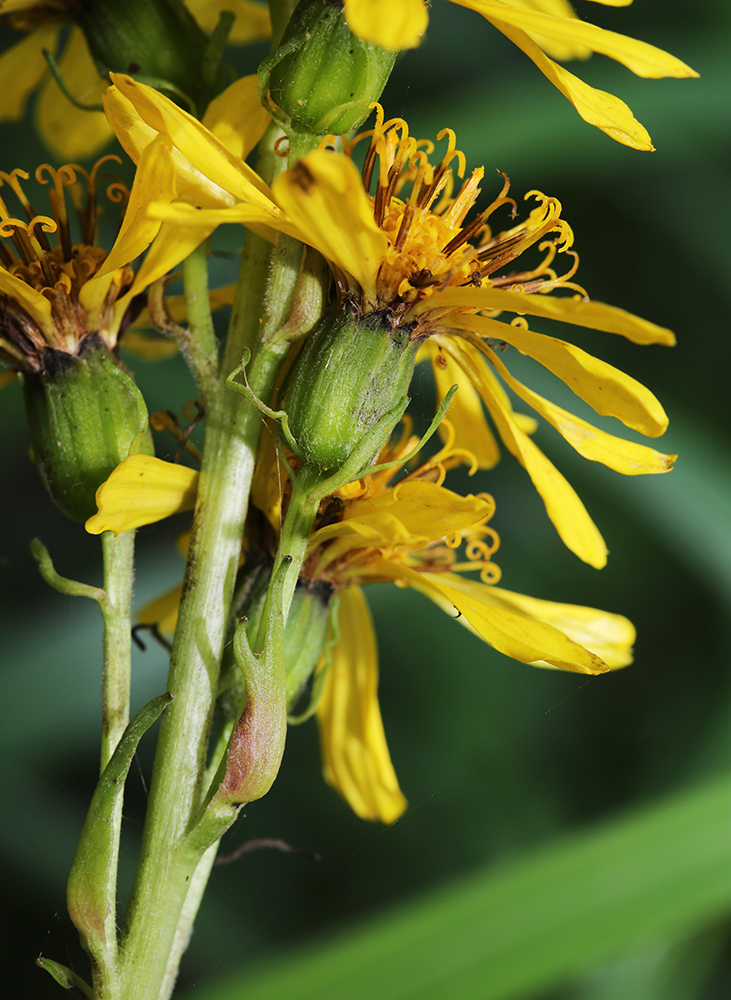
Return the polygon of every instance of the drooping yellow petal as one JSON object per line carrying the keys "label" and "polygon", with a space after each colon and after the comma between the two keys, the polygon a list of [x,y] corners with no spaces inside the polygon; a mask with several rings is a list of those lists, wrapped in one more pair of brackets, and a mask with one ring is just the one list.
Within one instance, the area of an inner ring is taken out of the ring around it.
{"label": "drooping yellow petal", "polygon": [[514,26],[526,32],[545,36],[557,41],[586,46],[590,50],[607,56],[623,64],[637,75],[647,78],[675,77],[679,78],[696,77],[697,73],[677,58],[650,44],[604,29],[576,18],[559,17],[507,3],[502,0],[452,0],[460,5],[476,11],[497,26]]}
{"label": "drooping yellow petal", "polygon": [[2,97],[0,104],[0,122],[19,120],[23,115],[27,99],[39,84],[48,68],[43,53],[43,49],[55,52],[59,28],[51,25],[46,25],[29,34],[20,41],[1,54],[0,59],[0,93]]}
{"label": "drooping yellow petal", "polygon": [[420,573],[406,566],[384,561],[373,565],[373,573],[378,572],[380,576],[408,582],[415,589],[426,595],[452,617],[459,618],[491,646],[514,659],[531,664],[545,662],[556,668],[581,673],[596,674],[606,672],[609,666],[598,656],[546,622],[537,620],[508,606],[498,606],[490,600],[491,586],[463,580],[459,575],[446,573]]}
{"label": "drooping yellow petal", "polygon": [[324,777],[345,799],[357,815],[364,819],[392,823],[404,812],[407,803],[400,790],[387,745],[377,696],[378,676],[377,649],[368,605],[360,589],[352,586],[341,593],[339,610],[340,638],[331,652],[332,659],[317,712]]}
{"label": "drooping yellow petal", "polygon": [[539,412],[584,458],[599,462],[622,474],[629,475],[665,473],[671,469],[678,455],[667,455],[650,448],[609,434],[557,406],[531,390],[514,378],[491,350],[492,362],[508,385],[526,402]]}
{"label": "drooping yellow petal", "polygon": [[171,158],[172,144],[168,136],[163,134],[156,134],[153,140],[142,150],[121,229],[109,254],[96,277],[100,277],[135,260],[149,247],[160,229],[160,221],[148,217],[146,209],[151,201],[166,203],[176,198],[176,178]]}
{"label": "drooping yellow petal", "polygon": [[[73,105],[62,92],[54,79],[49,79],[41,91],[35,107],[35,118],[38,129],[44,141],[57,156],[65,161],[94,156],[112,141],[113,137],[103,111],[83,110]],[[67,44],[59,61],[59,69],[70,92],[84,105],[100,105],[102,93],[108,84],[99,74],[90,56],[83,33],[77,28],[72,28]]]}
{"label": "drooping yellow petal", "polygon": [[[537,622],[541,622],[556,629],[573,641],[598,656],[611,669],[616,669],[632,663],[632,649],[636,636],[636,630],[630,621],[623,616],[584,606],[557,603],[527,596],[468,579],[453,573],[439,575],[439,582],[447,582],[453,594],[463,594],[479,605],[513,612]],[[555,666],[546,660],[530,661],[534,666]]]}
{"label": "drooping yellow petal", "polygon": [[453,323],[456,328],[471,330],[483,336],[498,338],[512,345],[522,354],[533,358],[559,378],[579,397],[600,414],[612,416],[628,426],[650,437],[661,436],[667,428],[668,418],[658,399],[643,385],[613,366],[562,340],[480,316],[458,316]]}
{"label": "drooping yellow petal", "polygon": [[344,6],[346,19],[349,27],[354,34],[366,41],[394,51],[398,51],[418,46],[428,24],[428,14],[424,0],[345,0]]}
{"label": "drooping yellow petal", "polygon": [[0,389],[4,388],[5,386],[9,384],[17,378],[17,373],[12,370],[2,370],[0,373]]}
{"label": "drooping yellow petal", "polygon": [[671,346],[675,344],[675,336],[671,331],[617,307],[596,301],[579,298],[559,297],[542,294],[526,294],[483,285],[479,288],[463,287],[448,287],[434,292],[431,298],[412,308],[409,315],[417,315],[431,308],[442,307],[471,310],[498,310],[546,318],[600,331],[622,335],[634,343],[645,345],[652,344]]}
{"label": "drooping yellow petal", "polygon": [[514,378],[491,350],[492,362],[502,377],[516,394],[540,413],[585,459],[599,462],[624,475],[655,474],[670,471],[678,455],[666,455],[643,445],[622,439],[607,433],[557,406],[531,390]]}
{"label": "drooping yellow petal", "polygon": [[112,320],[113,327],[118,327],[132,299],[143,292],[148,286],[167,274],[199,246],[211,233],[213,226],[194,226],[176,225],[172,223],[163,223],[136,275],[133,284],[126,294],[118,299],[114,306]]}
{"label": "drooping yellow petal", "polygon": [[235,155],[197,120],[153,88],[140,83],[123,74],[111,74],[112,80],[121,92],[133,105],[140,118],[155,131],[166,133],[175,147],[198,175],[201,193],[209,193],[209,207],[225,204],[232,204],[239,200],[257,203],[270,203],[271,195],[268,187],[248,164]]}
{"label": "drooping yellow petal", "polygon": [[557,469],[515,422],[509,403],[504,394],[494,390],[495,378],[486,365],[467,354],[455,340],[445,340],[444,349],[449,352],[468,375],[480,394],[505,445],[525,468],[544,502],[548,515],[566,546],[584,561],[596,568],[601,568],[606,564],[607,550],[602,537],[575,491]]}
{"label": "drooping yellow petal", "polygon": [[[452,385],[456,384],[460,387],[452,399],[449,409],[449,419],[454,431],[454,448],[472,453],[480,469],[490,469],[496,465],[500,456],[498,445],[487,423],[482,402],[475,389],[451,356],[441,353],[436,338],[430,338],[425,342],[424,349],[430,355],[437,396],[436,404],[440,405]],[[446,431],[440,425],[440,436],[445,440]]]}
{"label": "drooping yellow petal", "polygon": [[182,585],[178,585],[158,598],[147,604],[137,613],[136,619],[139,624],[155,626],[162,635],[171,637],[175,631],[182,592]]}
{"label": "drooping yellow petal", "polygon": [[271,36],[271,22],[267,5],[249,0],[187,0],[187,5],[203,30],[209,34],[216,28],[221,13],[229,11],[235,14],[236,19],[228,39],[230,44],[245,44],[265,39]]}
{"label": "drooping yellow petal", "polygon": [[[630,621],[624,616],[584,606],[557,603],[531,597],[473,581],[451,574],[450,581],[455,591],[478,590],[481,601],[505,608],[552,626],[601,658],[610,669],[622,668],[632,662],[636,630]],[[538,661],[533,664],[538,666],[549,665],[544,661]]]}
{"label": "drooping yellow petal", "polygon": [[98,489],[96,495],[98,512],[86,521],[85,528],[94,535],[110,529],[116,536],[121,532],[159,521],[175,513],[194,508],[199,474],[190,468],[161,460],[151,456],[137,454],[124,460]]}
{"label": "drooping yellow petal", "polygon": [[371,204],[364,190],[359,171],[349,157],[323,150],[315,150],[275,180],[273,190],[277,202],[303,234],[302,238],[358,283],[370,301],[375,301],[377,274],[388,247],[388,240],[384,232],[376,225]]}
{"label": "drooping yellow petal", "polygon": [[203,125],[225,145],[233,155],[245,159],[260,140],[271,120],[270,116],[259,100],[258,87],[258,76],[254,74],[238,79],[210,103],[202,120]]}
{"label": "drooping yellow petal", "polygon": [[523,30],[503,23],[495,22],[495,26],[528,56],[547,78],[567,99],[586,122],[598,128],[614,140],[639,151],[653,151],[654,147],[649,134],[642,124],[635,118],[630,108],[616,96],[591,86],[548,57],[541,46]]}
{"label": "drooping yellow petal", "polygon": [[55,338],[55,326],[53,321],[51,304],[49,299],[33,288],[26,282],[15,276],[0,265],[0,293],[16,301],[32,318],[51,344]]}
{"label": "drooping yellow petal", "polygon": [[115,86],[109,86],[102,95],[102,101],[107,119],[112,130],[125,151],[135,164],[139,162],[142,152],[154,139],[158,132],[147,124],[139,115],[131,101]]}

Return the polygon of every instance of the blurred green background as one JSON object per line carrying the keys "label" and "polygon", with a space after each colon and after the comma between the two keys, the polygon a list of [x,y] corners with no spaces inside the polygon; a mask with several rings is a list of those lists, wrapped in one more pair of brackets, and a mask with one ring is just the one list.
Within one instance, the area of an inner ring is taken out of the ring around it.
{"label": "blurred green background", "polygon": [[[653,136],[655,154],[631,152],[586,124],[526,58],[476,14],[436,0],[425,45],[400,59],[383,99],[388,115],[406,116],[414,135],[432,138],[446,124],[455,129],[469,167],[486,164],[483,198],[498,190],[492,167],[508,173],[515,198],[534,187],[560,198],[582,261],[578,278],[594,298],[624,307],[677,331],[676,349],[641,348],[609,335],[573,330],[566,336],[638,378],[662,399],[671,420],[661,448],[681,455],[670,476],[626,479],[580,459],[547,427],[536,438],[577,489],[609,542],[610,565],[598,574],[563,549],[524,473],[510,457],[468,486],[494,493],[504,586],[540,597],[592,605],[629,615],[638,627],[635,665],[611,676],[592,678],[531,669],[498,656],[413,592],[371,587],[381,660],[381,705],[393,761],[411,808],[389,830],[359,821],[321,779],[314,724],[291,731],[281,775],[268,797],[252,806],[224,840],[224,853],[251,838],[280,838],[320,857],[319,861],[263,850],[216,869],[178,982],[181,995],[196,997],[405,997],[527,997],[539,1000],[725,1000],[731,993],[728,916],[731,912],[731,691],[727,633],[731,600],[731,443],[729,436],[728,226],[731,222],[728,46],[731,10],[725,0],[639,0],[627,10],[576,1],[580,14],[608,28],[651,41],[693,65],[701,79],[645,81],[599,56],[574,72],[625,99]],[[94,583],[101,579],[98,543],[51,508],[30,462],[20,387],[15,383],[0,392],[2,688],[0,849],[4,871],[3,980],[9,996],[51,998],[60,989],[32,964],[39,952],[85,972],[86,962],[64,908],[65,879],[96,777],[101,624],[96,606],[49,591],[39,579],[27,545],[36,534],[49,546],[59,572]],[[182,565],[171,544],[182,520],[140,531],[136,599],[140,605],[177,582]],[[194,391],[180,359],[153,366],[130,360],[152,410],[179,409]],[[146,739],[128,784],[121,879],[130,884],[154,740]],[[48,160],[28,123],[0,127],[3,171]],[[165,687],[165,654],[152,643],[134,659],[135,707]],[[221,249],[239,246],[242,234],[232,229],[215,237]],[[529,384],[560,402],[562,397],[537,372]],[[241,54],[240,67],[252,72],[264,47]],[[216,262],[222,281],[235,272],[234,260]]]}

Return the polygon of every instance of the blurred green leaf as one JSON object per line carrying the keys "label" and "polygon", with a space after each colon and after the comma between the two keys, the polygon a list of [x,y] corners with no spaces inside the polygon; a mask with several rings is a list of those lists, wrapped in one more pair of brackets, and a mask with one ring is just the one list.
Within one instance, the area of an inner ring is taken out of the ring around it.
{"label": "blurred green leaf", "polygon": [[682,935],[714,920],[731,908],[731,779],[725,778],[540,850],[495,871],[490,869],[372,923],[357,932],[320,943],[289,958],[285,966],[275,961],[252,974],[248,971],[222,985],[199,992],[199,1000],[278,1000],[343,1000],[406,1000],[442,1000],[446,996],[469,1000],[508,1000],[546,989],[624,953]]}

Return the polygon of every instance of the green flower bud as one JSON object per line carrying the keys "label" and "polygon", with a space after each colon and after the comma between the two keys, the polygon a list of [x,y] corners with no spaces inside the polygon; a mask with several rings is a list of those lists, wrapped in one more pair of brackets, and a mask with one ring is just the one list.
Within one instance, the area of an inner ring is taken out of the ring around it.
{"label": "green flower bud", "polygon": [[[347,307],[335,304],[305,341],[284,405],[292,438],[297,446],[297,453],[306,465],[324,471],[337,471],[370,431],[402,401],[405,405],[420,341],[411,339],[412,324],[393,326],[390,313],[384,311],[371,313],[357,319]],[[385,441],[374,443],[373,458]]]}
{"label": "green flower bud", "polygon": [[78,0],[77,22],[84,33],[90,51],[101,74],[106,76],[109,71],[129,73],[151,83],[159,89],[169,91],[174,98],[182,96],[196,101],[208,82],[203,80],[208,40],[190,12],[180,0]]}
{"label": "green flower bud", "polygon": [[329,133],[340,135],[360,126],[369,114],[371,103],[379,99],[394,65],[396,53],[364,41],[351,33],[345,19],[342,3],[337,0],[300,0],[286,29],[279,47],[260,69],[260,83],[276,109],[273,113],[286,130],[319,135]]}
{"label": "green flower bud", "polygon": [[108,349],[103,348],[97,338],[89,337],[79,354],[73,355],[46,349],[44,370],[25,372],[21,375],[34,457],[44,483],[53,500],[70,519],[84,521],[96,511],[95,492],[122,460],[134,453],[153,454],[152,440],[147,425],[147,412],[140,393],[132,379],[122,371]]}

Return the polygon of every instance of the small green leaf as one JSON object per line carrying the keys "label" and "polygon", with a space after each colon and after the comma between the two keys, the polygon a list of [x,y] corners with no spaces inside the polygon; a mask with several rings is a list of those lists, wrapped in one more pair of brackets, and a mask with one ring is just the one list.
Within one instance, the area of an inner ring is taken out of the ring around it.
{"label": "small green leaf", "polygon": [[151,699],[132,719],[97,784],[74,857],[67,885],[67,899],[70,916],[80,934],[82,943],[95,962],[105,967],[115,960],[116,952],[116,881],[119,840],[115,832],[121,820],[121,804],[125,780],[139,741],[173,698],[167,693]]}

